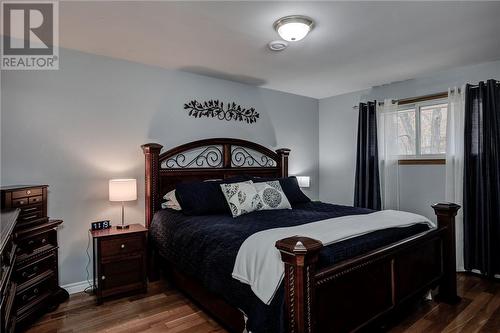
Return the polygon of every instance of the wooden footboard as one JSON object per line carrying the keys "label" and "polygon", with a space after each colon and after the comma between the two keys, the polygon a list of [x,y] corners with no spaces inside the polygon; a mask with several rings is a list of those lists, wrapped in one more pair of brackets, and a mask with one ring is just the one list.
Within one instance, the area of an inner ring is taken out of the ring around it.
{"label": "wooden footboard", "polygon": [[392,312],[409,300],[424,293],[431,288],[439,286],[439,299],[451,303],[459,301],[457,294],[455,252],[455,217],[460,206],[450,203],[440,203],[433,205],[437,217],[438,228],[426,232],[322,270],[317,270],[315,266],[322,246],[321,242],[313,239],[297,236],[279,240],[275,245],[280,251],[285,267],[285,300],[289,333],[316,332],[346,332],[355,331]]}

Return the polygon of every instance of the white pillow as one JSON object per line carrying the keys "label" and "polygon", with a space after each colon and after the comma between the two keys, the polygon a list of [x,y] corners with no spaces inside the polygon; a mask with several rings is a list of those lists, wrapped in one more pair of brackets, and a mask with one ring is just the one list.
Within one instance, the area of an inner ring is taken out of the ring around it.
{"label": "white pillow", "polygon": [[161,205],[163,209],[168,208],[180,211],[182,209],[179,203],[176,198],[175,194],[175,190],[173,190],[169,192],[162,198],[166,200],[166,202],[163,202]]}
{"label": "white pillow", "polygon": [[260,197],[257,193],[252,181],[247,181],[236,183],[220,184],[223,193],[230,208],[233,217],[235,217],[252,212],[253,211],[261,209],[263,205]]}
{"label": "white pillow", "polygon": [[260,197],[262,202],[262,206],[259,210],[289,209],[292,209],[291,205],[283,191],[279,181],[266,181],[268,182],[255,183],[253,184],[257,192]]}

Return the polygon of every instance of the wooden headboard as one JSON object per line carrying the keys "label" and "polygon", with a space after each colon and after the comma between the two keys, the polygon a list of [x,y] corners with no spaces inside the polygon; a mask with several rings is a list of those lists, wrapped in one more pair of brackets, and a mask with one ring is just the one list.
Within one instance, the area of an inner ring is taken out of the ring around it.
{"label": "wooden headboard", "polygon": [[243,175],[269,177],[288,177],[288,158],[290,150],[285,148],[274,151],[256,143],[239,139],[223,138],[214,138],[191,142],[171,149],[161,154],[162,145],[155,143],[149,143],[141,146],[145,155],[145,223],[148,228],[155,212],[161,208],[161,199],[168,191],[175,189],[176,183],[216,179],[223,179],[234,176]]}

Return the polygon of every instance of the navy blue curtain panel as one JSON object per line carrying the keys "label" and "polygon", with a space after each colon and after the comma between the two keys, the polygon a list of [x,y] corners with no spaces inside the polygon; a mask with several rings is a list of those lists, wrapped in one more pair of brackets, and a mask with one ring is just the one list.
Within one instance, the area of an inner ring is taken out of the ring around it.
{"label": "navy blue curtain panel", "polygon": [[492,80],[485,82],[480,82],[477,86],[467,85],[465,98],[464,171],[464,247],[465,270],[477,269],[488,278],[493,278],[495,274],[500,274],[500,87],[499,82]]}
{"label": "navy blue curtain panel", "polygon": [[379,173],[377,135],[376,102],[360,103],[359,106],[358,130],[357,147],[357,154],[355,180],[354,206],[363,208],[367,208],[377,210],[381,210],[380,182]]}

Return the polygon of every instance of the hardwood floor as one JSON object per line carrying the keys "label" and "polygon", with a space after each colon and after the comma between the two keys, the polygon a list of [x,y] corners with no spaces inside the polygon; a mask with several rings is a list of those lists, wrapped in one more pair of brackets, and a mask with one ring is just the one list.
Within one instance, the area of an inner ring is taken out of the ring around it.
{"label": "hardwood floor", "polygon": [[[193,333],[226,332],[206,314],[181,294],[168,286],[166,282],[161,281],[150,284],[148,293],[109,301],[100,306],[95,306],[94,297],[81,293],[73,295],[55,311],[44,316],[27,331],[31,333],[74,332],[107,332],[111,333],[132,332],[188,332]],[[412,332],[462,332],[467,333],[471,332],[494,333],[500,332],[500,282],[487,281],[475,276],[459,274],[459,293],[463,297],[462,302],[454,306],[430,301],[424,303],[387,330],[391,333]]]}

